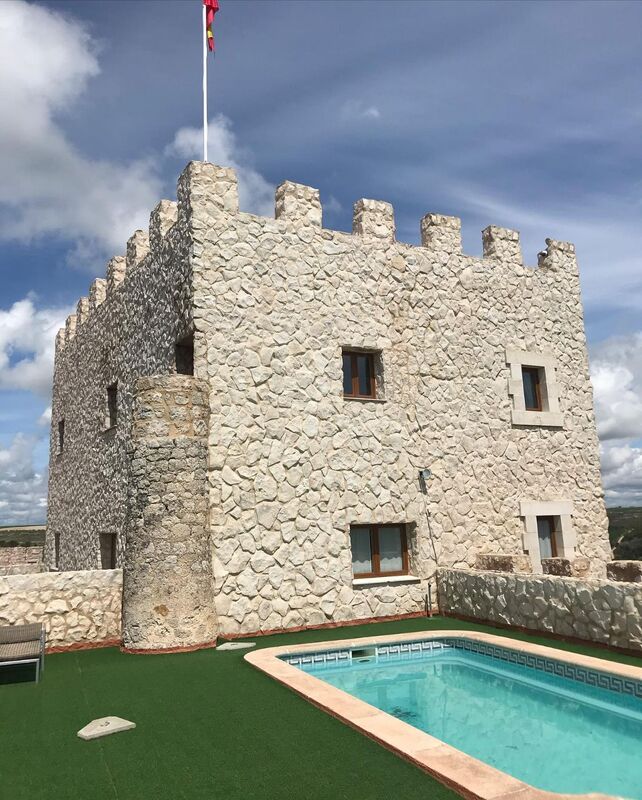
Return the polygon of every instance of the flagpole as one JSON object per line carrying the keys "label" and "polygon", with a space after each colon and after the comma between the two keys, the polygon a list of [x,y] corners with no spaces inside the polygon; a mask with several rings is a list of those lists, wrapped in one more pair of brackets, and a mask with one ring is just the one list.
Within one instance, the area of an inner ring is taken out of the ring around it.
{"label": "flagpole", "polygon": [[207,95],[207,57],[208,49],[207,42],[206,17],[207,11],[204,4],[202,10],[203,28],[202,32],[203,46],[203,81],[202,85],[203,91],[203,161],[208,162],[208,124]]}

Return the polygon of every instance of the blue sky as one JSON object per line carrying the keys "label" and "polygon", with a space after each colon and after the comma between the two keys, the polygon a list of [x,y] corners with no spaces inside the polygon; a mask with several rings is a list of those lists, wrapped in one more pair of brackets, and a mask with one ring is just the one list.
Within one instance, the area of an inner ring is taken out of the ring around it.
{"label": "blue sky", "polygon": [[[578,248],[603,453],[604,478],[609,503],[642,502],[642,226],[642,47],[642,3],[633,2],[366,2],[346,0],[222,0],[216,23],[217,56],[210,69],[211,160],[238,166],[245,209],[270,213],[273,187],[286,178],[319,187],[325,207],[324,225],[349,230],[353,202],[360,197],[384,198],[395,205],[399,239],[417,243],[419,218],[430,210],[462,217],[465,251],[481,254],[481,229],[490,223],[520,229],[526,262],[534,264],[547,236],[574,241]],[[200,115],[201,13],[199,0],[127,2],[5,2],[0,3],[0,102],[0,264],[3,279],[0,300],[0,522],[34,521],[44,516],[52,334],[112,254],[118,253],[161,196],[174,197],[176,177],[187,159],[198,154]]]}

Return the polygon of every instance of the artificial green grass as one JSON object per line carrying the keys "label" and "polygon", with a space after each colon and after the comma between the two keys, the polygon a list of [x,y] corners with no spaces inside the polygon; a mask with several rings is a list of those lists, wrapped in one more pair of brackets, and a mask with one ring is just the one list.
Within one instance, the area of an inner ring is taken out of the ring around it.
{"label": "artificial green grass", "polygon": [[[455,794],[424,773],[308,703],[244,662],[244,651],[205,650],[193,653],[146,656],[121,654],[116,648],[50,655],[46,659],[46,669],[41,684],[17,683],[0,685],[0,796],[20,800],[98,800],[118,798],[122,800],[195,800],[221,798],[228,800],[375,800],[402,797],[406,800],[450,800]],[[257,647],[435,629],[478,629],[642,666],[642,660],[595,648],[567,644],[437,617],[256,638]],[[75,735],[91,719],[113,714],[137,722],[137,729],[86,743]]]}

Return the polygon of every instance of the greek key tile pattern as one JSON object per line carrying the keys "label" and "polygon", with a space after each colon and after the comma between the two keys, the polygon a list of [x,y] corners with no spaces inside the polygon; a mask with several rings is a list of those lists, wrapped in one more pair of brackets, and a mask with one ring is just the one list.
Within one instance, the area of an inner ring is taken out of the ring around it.
{"label": "greek key tile pattern", "polygon": [[[508,648],[463,638],[446,637],[438,640],[422,640],[379,645],[374,648],[377,661],[402,660],[420,657],[428,657],[437,651],[452,649],[473,652],[511,664],[517,665],[566,678],[598,688],[642,699],[642,682],[584,667],[522,652]],[[299,654],[281,657],[288,663],[305,669],[316,666],[339,667],[348,667],[352,664],[353,650],[344,650]],[[357,658],[363,658],[363,650],[368,648],[359,648],[354,650],[358,654]]]}

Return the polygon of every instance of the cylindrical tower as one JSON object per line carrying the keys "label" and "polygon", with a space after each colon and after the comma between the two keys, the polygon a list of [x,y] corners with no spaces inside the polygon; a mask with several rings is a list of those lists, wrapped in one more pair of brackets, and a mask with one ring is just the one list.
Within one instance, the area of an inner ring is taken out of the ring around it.
{"label": "cylindrical tower", "polygon": [[124,563],[123,618],[123,650],[141,652],[194,649],[216,645],[217,623],[213,594],[211,551],[208,518],[207,443],[209,404],[207,383],[191,376],[172,375],[139,379],[134,407],[130,456],[129,494]]}

